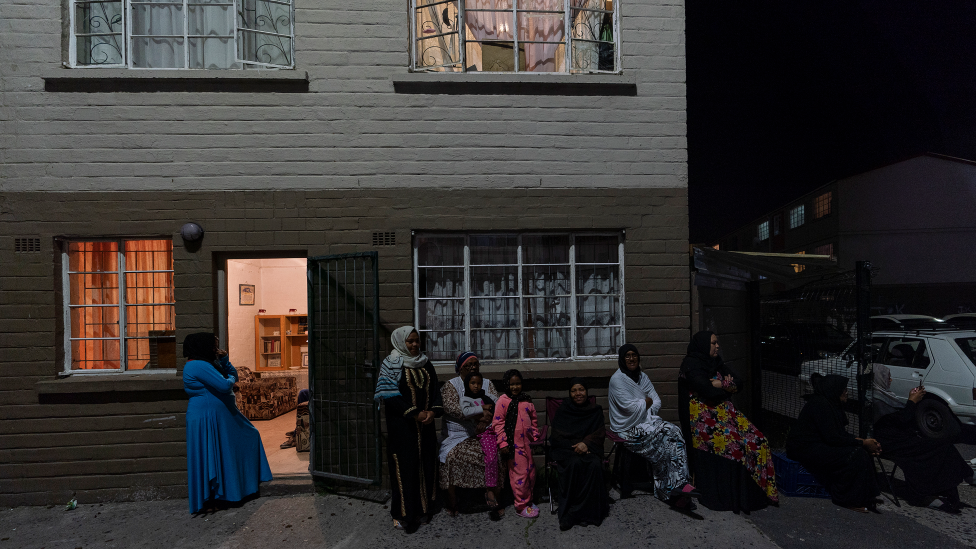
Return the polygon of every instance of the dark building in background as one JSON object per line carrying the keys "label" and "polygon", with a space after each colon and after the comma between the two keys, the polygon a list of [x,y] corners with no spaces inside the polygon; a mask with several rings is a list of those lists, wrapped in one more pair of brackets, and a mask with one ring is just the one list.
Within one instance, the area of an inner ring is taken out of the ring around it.
{"label": "dark building in background", "polygon": [[867,260],[873,265],[873,303],[877,314],[909,313],[939,316],[976,311],[976,162],[932,154],[926,154],[832,182],[765,214],[714,242],[723,251],[814,254],[834,257],[842,269],[852,270],[856,261]]}

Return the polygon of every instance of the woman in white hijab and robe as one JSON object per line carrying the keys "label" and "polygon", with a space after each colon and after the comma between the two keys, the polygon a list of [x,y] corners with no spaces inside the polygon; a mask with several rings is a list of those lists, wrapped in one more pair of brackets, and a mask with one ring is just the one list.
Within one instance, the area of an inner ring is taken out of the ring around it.
{"label": "woman in white hijab and robe", "polygon": [[685,443],[680,428],[658,416],[662,402],[649,378],[640,368],[640,356],[635,346],[626,344],[619,348],[618,369],[611,378],[609,386],[610,419],[612,431],[625,441],[626,449],[645,458],[653,473],[656,497],[681,511],[690,511],[697,508],[692,499],[701,496],[690,482]]}
{"label": "woman in white hijab and robe", "polygon": [[444,413],[436,374],[431,363],[421,351],[419,333],[411,326],[404,326],[394,331],[391,338],[394,349],[383,362],[379,374],[374,399],[383,401],[387,427],[387,452],[392,498],[390,507],[394,528],[414,532],[419,524],[427,524],[435,506],[438,465],[438,443],[436,430],[433,421]]}

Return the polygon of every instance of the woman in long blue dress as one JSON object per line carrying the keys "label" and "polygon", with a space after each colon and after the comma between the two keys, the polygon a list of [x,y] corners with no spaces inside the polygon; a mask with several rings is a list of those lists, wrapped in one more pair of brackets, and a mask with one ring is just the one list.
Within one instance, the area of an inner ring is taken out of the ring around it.
{"label": "woman in long blue dress", "polygon": [[258,492],[259,483],[272,480],[272,476],[258,430],[237,410],[233,388],[239,376],[224,351],[218,352],[215,334],[203,332],[188,335],[183,342],[183,355],[188,358],[183,373],[185,391],[190,396],[186,416],[186,432],[189,505],[192,514],[204,508],[228,502],[236,502]]}

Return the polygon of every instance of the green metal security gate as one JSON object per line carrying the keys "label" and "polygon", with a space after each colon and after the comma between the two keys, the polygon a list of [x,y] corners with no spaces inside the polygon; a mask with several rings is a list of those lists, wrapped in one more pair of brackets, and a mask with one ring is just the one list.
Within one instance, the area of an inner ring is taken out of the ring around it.
{"label": "green metal security gate", "polygon": [[378,272],[376,251],[309,258],[308,263],[309,354],[311,441],[311,471],[313,475],[358,483],[379,484],[381,479],[381,462],[379,406],[373,399],[376,377],[380,366]]}

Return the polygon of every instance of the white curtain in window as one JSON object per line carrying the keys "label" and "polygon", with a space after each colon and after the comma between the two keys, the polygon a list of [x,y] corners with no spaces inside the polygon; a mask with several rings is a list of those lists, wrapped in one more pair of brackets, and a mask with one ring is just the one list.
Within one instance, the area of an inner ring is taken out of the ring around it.
{"label": "white curtain in window", "polygon": [[216,3],[201,5],[189,5],[185,2],[150,2],[130,1],[132,13],[132,66],[139,68],[231,68],[236,66],[234,44],[234,12],[232,3]]}

